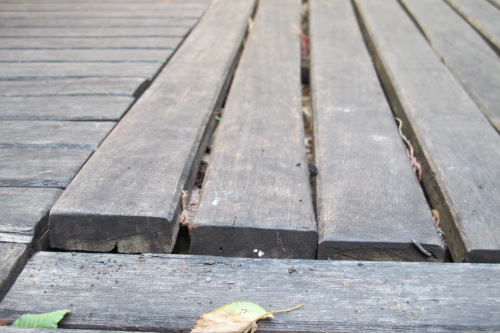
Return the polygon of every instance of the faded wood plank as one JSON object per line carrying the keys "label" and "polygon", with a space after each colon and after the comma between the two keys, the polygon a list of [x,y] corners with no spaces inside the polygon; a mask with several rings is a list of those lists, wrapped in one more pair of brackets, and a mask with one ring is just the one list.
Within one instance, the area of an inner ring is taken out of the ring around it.
{"label": "faded wood plank", "polygon": [[[389,106],[384,95],[363,40],[351,3],[341,0],[332,2],[310,1],[311,79],[313,109],[315,113],[314,133],[315,141],[315,158],[319,171],[316,181],[319,239],[318,258],[369,260],[419,261],[434,260],[443,260],[444,250],[433,223],[431,213],[412,168]],[[412,243],[411,238],[418,240],[426,249],[435,255],[431,258],[424,256]]]}
{"label": "faded wood plank", "polygon": [[285,258],[312,258],[316,257],[317,239],[316,226],[310,193],[301,111],[300,68],[300,49],[299,40],[293,29],[293,25],[300,26],[301,1],[289,1],[269,0],[260,4],[249,39],[246,45],[225,107],[203,189],[199,210],[192,227],[190,252],[196,254],[257,257],[259,253],[264,257]]}
{"label": "faded wood plank", "polygon": [[28,255],[28,246],[25,244],[3,243],[0,242],[0,301],[1,301],[14,282],[17,276],[21,271],[23,267],[26,262]]}
{"label": "faded wood plank", "polygon": [[28,237],[19,237],[19,242],[26,243],[31,243],[39,238],[47,229],[49,210],[63,191],[59,189],[51,188],[0,187],[0,212],[2,215],[2,220],[0,223],[0,234],[2,235],[0,241],[4,241],[11,236],[11,241],[16,235]]}
{"label": "faded wood plank", "polygon": [[270,310],[286,309],[305,303],[304,307],[290,313],[284,313],[272,319],[259,322],[260,332],[333,332],[388,331],[392,332],[423,331],[439,332],[448,331],[498,331],[500,327],[500,266],[480,264],[448,264],[330,261],[227,258],[199,256],[145,256],[110,254],[56,253],[40,252],[30,261],[0,306],[0,319],[10,322],[23,313],[40,313],[67,308],[74,309],[61,323],[62,328],[180,332],[189,331],[201,314],[238,299],[256,303]]}
{"label": "faded wood plank", "polygon": [[220,0],[214,2],[203,18],[176,53],[170,62],[94,154],[51,211],[50,239],[52,247],[96,251],[109,251],[117,247],[118,252],[170,252],[173,248],[179,227],[177,219],[182,191],[191,187],[195,170],[202,151],[206,148],[206,131],[213,121],[212,112],[221,105],[219,99],[246,30],[246,26],[254,5],[254,0]]}
{"label": "faded wood plank", "polygon": [[64,29],[52,28],[37,29],[33,28],[5,28],[0,30],[0,36],[3,37],[182,37],[189,32],[191,27],[150,27],[146,28],[136,27],[122,27],[118,28],[114,27],[93,27],[91,28],[68,28]]}
{"label": "faded wood plank", "polygon": [[171,56],[173,50],[165,49],[131,49],[127,50],[117,49],[85,49],[81,50],[77,49],[8,49],[0,49],[0,62],[114,62],[163,62]]}
{"label": "faded wood plank", "polygon": [[0,152],[0,186],[13,186],[17,187],[22,186],[49,187],[66,187],[71,180],[88,158],[91,152],[78,150],[73,151],[67,150],[24,150],[2,149]]}
{"label": "faded wood plank", "polygon": [[[500,62],[497,55],[484,41],[479,35],[448,6],[444,2],[429,0],[402,0],[406,7],[415,19],[433,47],[453,73],[457,76],[460,82],[495,128],[500,132]],[[498,23],[500,28],[500,13],[499,11]]]}
{"label": "faded wood plank", "polygon": [[500,5],[496,2],[496,8],[495,5],[484,0],[446,0],[446,2],[462,15],[465,20],[466,20],[495,47],[497,52],[500,52],[500,14],[498,6]]}
{"label": "faded wood plank", "polygon": [[56,98],[48,96],[40,96],[4,97],[0,96],[0,120],[119,120],[124,113],[134,101],[134,97],[102,96],[59,96]]}
{"label": "faded wood plank", "polygon": [[[46,18],[28,19],[24,20],[3,18],[0,21],[0,28],[58,28],[89,27],[91,28],[96,26],[107,27],[130,27],[131,23],[131,19],[113,18],[91,18],[87,19],[83,18],[72,18],[57,17],[53,18]],[[187,18],[160,19],[150,18],[133,20],[133,25],[137,27],[176,27],[191,27],[196,23],[197,19]]]}
{"label": "faded wood plank", "polygon": [[[369,1],[356,0],[366,31],[367,39],[375,57],[376,65],[394,111],[405,123],[404,129],[416,149],[417,156],[423,163],[423,181],[432,206],[438,210],[441,224],[446,234],[446,239],[455,261],[500,262],[500,226],[497,222],[500,214],[500,138],[495,130],[482,115],[476,106],[438,57],[401,7],[396,1],[379,1],[375,4]],[[389,14],[392,20],[386,20]]]}
{"label": "faded wood plank", "polygon": [[21,38],[14,38],[2,37],[0,40],[1,44],[0,49],[175,49],[183,39],[179,37],[146,37],[124,38],[110,37],[106,38],[100,37],[85,37],[73,38],[69,37],[50,38],[31,38],[27,37]]}
{"label": "faded wood plank", "polygon": [[0,96],[31,96],[64,95],[103,95],[126,96],[134,96],[141,93],[145,86],[150,83],[142,78],[77,78],[73,79],[59,78],[54,79],[40,80],[0,80]]}
{"label": "faded wood plank", "polygon": [[[167,10],[150,9],[142,7],[140,10],[131,10],[127,11],[121,10],[113,10],[119,7],[111,8],[108,6],[92,6],[88,4],[84,5],[73,4],[70,10],[61,10],[60,6],[50,7],[45,6],[46,11],[30,11],[26,10],[0,11],[0,18],[21,19],[48,18],[55,18],[59,17],[68,18],[83,18],[87,19],[98,18],[129,18],[133,23],[136,19],[155,18],[169,19],[174,18],[198,18],[204,12],[204,8],[181,9],[175,8],[170,8]],[[3,6],[0,3],[0,8]]]}
{"label": "faded wood plank", "polygon": [[69,63],[56,63],[49,62],[45,63],[0,63],[0,79],[7,80],[27,78],[34,79],[61,78],[103,77],[113,78],[114,77],[144,77],[151,81],[160,69],[163,64],[154,62],[138,63],[115,63],[111,62]]}
{"label": "faded wood plank", "polygon": [[36,121],[0,121],[0,149],[71,149],[96,150],[101,141],[104,139],[114,126],[115,122],[100,122]]}
{"label": "faded wood plank", "polygon": [[[53,329],[30,328],[23,328],[4,326],[6,327],[2,327],[2,332],[5,333],[54,333]],[[60,333],[103,333],[102,331],[98,330],[88,330],[70,329],[66,329],[58,328],[57,332]],[[131,333],[131,331],[106,331],[106,333]]]}
{"label": "faded wood plank", "polygon": [[133,11],[152,10],[162,12],[167,12],[175,10],[194,10],[206,8],[207,4],[205,3],[166,3],[162,1],[158,1],[155,3],[137,3],[118,1],[114,3],[108,1],[104,2],[95,1],[91,2],[85,2],[75,3],[72,1],[67,1],[59,3],[53,3],[47,2],[41,3],[35,2],[21,3],[16,1],[12,2],[5,2],[0,3],[0,10],[3,11],[35,12],[56,11],[73,11],[73,10],[85,12],[86,11],[123,11],[121,12]]}

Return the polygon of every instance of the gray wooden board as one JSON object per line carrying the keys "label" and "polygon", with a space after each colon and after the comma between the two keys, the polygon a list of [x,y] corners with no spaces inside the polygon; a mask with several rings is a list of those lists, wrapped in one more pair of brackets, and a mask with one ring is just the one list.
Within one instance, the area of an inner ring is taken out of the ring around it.
{"label": "gray wooden board", "polygon": [[25,78],[36,79],[61,78],[103,77],[113,78],[114,77],[144,77],[151,81],[161,68],[162,64],[154,62],[137,63],[132,62],[126,63],[107,62],[54,63],[50,62],[44,63],[0,63],[0,80],[8,80]]}
{"label": "gray wooden board", "polygon": [[500,11],[495,6],[495,5],[484,0],[446,0],[448,4],[454,8],[458,12],[475,28],[496,48],[497,52],[500,52]]}
{"label": "gray wooden board", "polygon": [[[54,329],[31,328],[25,328],[5,326],[6,327],[0,327],[0,331],[3,333],[54,333]],[[68,329],[58,328],[57,332],[60,333],[103,333],[101,330],[86,330],[72,329]],[[108,329],[105,333],[131,333],[131,331],[127,332],[121,331],[108,331]],[[148,332],[143,332],[146,333]]]}
{"label": "gray wooden board", "polygon": [[168,12],[176,10],[194,10],[206,8],[207,4],[203,3],[185,3],[171,4],[160,1],[156,3],[125,3],[118,1],[114,3],[108,2],[110,1],[102,2],[97,1],[86,3],[82,2],[78,3],[74,3],[71,1],[67,1],[64,3],[50,3],[46,2],[42,3],[35,2],[22,4],[17,2],[10,3],[6,2],[0,3],[0,11],[7,11],[30,12],[64,11],[74,11],[74,10],[83,12],[90,11],[117,11],[122,12],[152,10],[162,12]]}
{"label": "gray wooden board", "polygon": [[13,283],[15,279],[22,269],[27,259],[28,253],[28,247],[26,244],[4,243],[0,243],[0,301],[1,301]]}
{"label": "gray wooden board", "polygon": [[300,1],[269,0],[260,4],[225,106],[224,112],[205,179],[199,209],[192,227],[190,253],[229,256],[262,257],[287,258],[316,258],[317,234],[310,189],[304,139],[301,103],[300,74],[300,50],[299,39],[293,29],[293,25],[300,26]]}
{"label": "gray wooden board", "polygon": [[29,19],[23,20],[2,18],[0,21],[0,35],[1,33],[1,28],[62,28],[85,27],[93,27],[97,26],[106,27],[129,27],[132,25],[135,27],[173,27],[177,26],[182,27],[191,27],[196,23],[197,19],[187,18],[176,18],[164,19],[148,18],[133,20],[125,18],[71,18],[58,17],[54,18],[49,18]]}
{"label": "gray wooden board", "polygon": [[242,300],[258,304],[270,311],[291,308],[304,303],[303,307],[292,312],[279,314],[272,319],[259,321],[259,332],[334,332],[387,331],[394,332],[423,331],[427,332],[482,331],[500,331],[500,265],[460,264],[326,261],[282,259],[259,259],[169,255],[159,256],[146,256],[111,254],[60,253],[40,252],[29,262],[0,306],[0,319],[10,322],[23,313],[40,313],[69,308],[73,310],[60,324],[61,328],[177,332],[189,332],[201,314],[209,312],[226,303]]}
{"label": "gray wooden board", "polygon": [[69,150],[30,150],[2,149],[0,152],[0,186],[11,186],[20,187],[24,186],[43,187],[66,187],[71,180],[88,158],[91,152],[78,150],[73,151]]}
{"label": "gray wooden board", "polygon": [[72,37],[27,38],[4,37],[0,39],[0,48],[3,49],[175,49],[183,39],[179,37],[131,37],[127,38],[119,37],[88,37],[70,38]]}
{"label": "gray wooden board", "polygon": [[356,0],[366,31],[370,47],[374,51],[376,65],[395,113],[405,123],[404,130],[416,149],[417,156],[423,163],[423,181],[432,206],[438,210],[441,224],[446,234],[446,239],[455,261],[500,262],[500,226],[497,222],[500,213],[500,137],[431,48],[399,4],[395,1],[378,1],[376,5],[371,1]]}
{"label": "gray wooden board", "polygon": [[198,161],[206,146],[206,128],[213,120],[212,113],[215,109],[243,37],[255,2],[251,0],[220,0],[214,2],[203,18],[156,79],[98,149],[53,208],[50,218],[50,233],[51,245],[56,248],[106,252],[116,248],[120,252],[170,252],[173,248],[179,227],[177,219],[182,191],[190,187],[194,179],[192,169],[198,168]]}
{"label": "gray wooden board", "polygon": [[164,19],[175,18],[198,18],[203,12],[205,8],[190,9],[186,10],[180,9],[170,9],[166,10],[150,9],[152,10],[144,9],[130,11],[116,10],[100,6],[94,6],[86,5],[84,6],[74,5],[71,9],[65,11],[61,10],[55,10],[60,6],[55,6],[51,12],[49,7],[44,11],[0,11],[0,19],[8,18],[23,19],[46,18],[54,18],[58,17],[69,18],[129,18],[133,23],[136,19],[153,18],[160,18]]}
{"label": "gray wooden board", "polygon": [[327,3],[320,0],[310,2],[311,81],[314,116],[315,160],[319,171],[316,182],[319,239],[318,258],[369,260],[424,261],[430,259],[418,251],[410,239],[417,240],[434,255],[433,260],[443,260],[444,250],[433,223],[430,210],[413,171],[404,146],[365,46],[351,3],[341,0]]}
{"label": "gray wooden board", "polygon": [[9,149],[13,148],[20,149],[71,149],[96,150],[101,141],[104,139],[114,126],[116,122],[103,122],[59,121],[0,121],[0,149]]}
{"label": "gray wooden board", "polygon": [[50,209],[62,192],[60,189],[52,188],[38,188],[16,187],[0,187],[0,213],[2,217],[0,224],[0,233],[6,238],[7,234],[12,235],[31,236],[28,238],[33,238],[38,239],[47,228],[48,220],[48,214]]}
{"label": "gray wooden board", "polygon": [[[402,0],[406,7],[418,23],[420,27],[435,50],[441,57],[445,63],[456,76],[467,91],[476,102],[485,115],[500,133],[500,62],[497,55],[471,27],[444,2],[431,0]],[[498,18],[500,28],[500,14]]]}
{"label": "gray wooden board", "polygon": [[155,62],[159,63],[163,62],[171,56],[173,50],[165,49],[129,49],[125,50],[121,49],[50,49],[0,49],[0,62]]}
{"label": "gray wooden board", "polygon": [[489,2],[496,6],[496,7],[500,9],[500,0],[489,0]]}
{"label": "gray wooden board", "polygon": [[119,28],[111,27],[94,27],[90,28],[68,28],[64,29],[52,28],[37,29],[29,28],[5,28],[0,30],[0,42],[2,37],[85,37],[182,37],[189,31],[191,27],[136,27],[123,27]]}
{"label": "gray wooden board", "polygon": [[0,96],[0,120],[119,120],[121,117],[134,101],[134,97],[102,96],[57,96],[57,98],[50,96],[40,96],[4,97]]}
{"label": "gray wooden board", "polygon": [[103,95],[126,96],[134,96],[136,92],[142,85],[146,84],[145,79],[141,78],[75,78],[71,79],[61,78],[53,78],[55,79],[35,80],[0,80],[0,96],[32,96],[55,95]]}

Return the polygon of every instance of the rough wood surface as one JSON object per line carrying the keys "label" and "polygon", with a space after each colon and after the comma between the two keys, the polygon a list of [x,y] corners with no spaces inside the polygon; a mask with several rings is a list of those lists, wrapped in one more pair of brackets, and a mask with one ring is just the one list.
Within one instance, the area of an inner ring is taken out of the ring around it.
{"label": "rough wood surface", "polygon": [[14,148],[31,149],[74,149],[95,150],[101,142],[116,124],[113,122],[90,122],[46,121],[0,121],[0,149],[10,149]]}
{"label": "rough wood surface", "polygon": [[[123,18],[66,18],[62,16],[55,18],[38,18],[22,20],[24,19],[12,19],[2,18],[0,21],[0,28],[57,28],[92,27],[96,26],[107,27],[130,27],[131,23],[131,19]],[[196,19],[188,18],[162,19],[164,18],[144,18],[144,19],[133,20],[133,25],[137,27],[191,27],[196,23]]]}
{"label": "rough wood surface", "polygon": [[[431,213],[411,166],[405,147],[363,41],[351,3],[341,0],[328,3],[319,0],[310,2],[311,81],[314,116],[315,159],[319,172],[316,181],[319,241],[318,258],[327,259],[418,261],[443,260],[444,250],[433,223]],[[419,252],[412,242],[412,238],[418,241],[435,256],[429,258]]]}
{"label": "rough wood surface", "polygon": [[254,0],[220,0],[213,3],[203,18],[156,80],[121,121],[88,162],[53,208],[50,219],[50,237],[52,246],[56,248],[96,251],[110,251],[115,248],[120,252],[170,252],[173,248],[179,227],[177,219],[182,191],[190,187],[193,180],[193,166],[198,167],[197,162],[206,147],[206,128],[213,120],[212,113],[217,106],[245,32],[248,20],[254,5]]}
{"label": "rough wood surface", "polygon": [[62,192],[60,189],[50,188],[30,188],[0,187],[0,211],[2,215],[2,219],[0,222],[0,241],[4,241],[11,235],[11,242],[15,235],[28,236],[30,237],[20,237],[21,242],[31,243],[39,238],[47,228],[48,220],[48,214],[50,209]]}
{"label": "rough wood surface", "polygon": [[[403,2],[418,23],[420,27],[435,50],[458,79],[496,129],[500,132],[500,62],[497,55],[471,27],[444,2],[429,0],[404,0]],[[500,11],[497,25],[500,27]]]}
{"label": "rough wood surface", "polygon": [[[49,7],[45,4],[41,4],[45,11],[29,11],[20,6],[11,11],[0,11],[0,19],[10,18],[11,19],[25,19],[48,18],[57,18],[61,17],[68,18],[88,19],[99,18],[126,18],[131,20],[132,26],[135,19],[156,18],[168,19],[175,18],[192,18],[197,19],[203,12],[204,8],[170,9],[166,10],[152,9],[147,9],[147,6],[136,10],[115,10],[121,7],[109,7],[109,4],[103,6],[86,4],[84,5],[72,4],[70,8],[65,8],[68,10],[61,10],[61,5],[57,5]],[[0,3],[0,8],[3,6]]]}
{"label": "rough wood surface", "polygon": [[64,11],[75,11],[85,12],[90,11],[127,12],[131,12],[147,10],[153,10],[162,13],[167,13],[176,10],[194,10],[206,8],[208,0],[204,3],[182,3],[174,4],[167,3],[161,0],[156,0],[156,3],[135,3],[129,2],[125,4],[124,2],[116,1],[112,3],[108,1],[104,2],[95,1],[91,2],[83,1],[79,3],[75,3],[72,1],[68,1],[56,3],[33,1],[31,3],[9,2],[2,1],[0,4],[0,10],[3,11],[29,12]]}
{"label": "rough wood surface", "polygon": [[301,111],[300,71],[300,50],[299,39],[293,29],[293,25],[300,26],[300,1],[269,0],[260,4],[249,39],[245,47],[224,111],[203,188],[199,210],[192,226],[190,253],[230,256],[289,258],[315,258],[317,245],[317,235],[309,185]]}
{"label": "rough wood surface", "polygon": [[146,256],[111,254],[48,253],[40,252],[30,261],[0,306],[0,319],[10,322],[23,313],[39,313],[69,308],[74,309],[61,323],[62,328],[180,332],[188,332],[202,313],[211,311],[226,303],[243,300],[256,303],[269,310],[287,309],[304,303],[304,307],[293,312],[276,315],[274,319],[259,321],[259,332],[333,332],[388,331],[393,332],[424,331],[428,332],[459,331],[500,331],[500,266],[480,264],[455,264],[325,261],[279,259],[253,259],[198,256]]}
{"label": "rough wood surface", "polygon": [[459,13],[480,33],[493,45],[497,52],[500,52],[500,12],[498,6],[500,6],[498,0],[495,0],[492,4],[487,1],[475,0],[445,0],[451,6]]}
{"label": "rough wood surface", "polygon": [[4,97],[0,96],[0,120],[119,120],[124,113],[130,106],[135,99],[131,97],[105,96],[94,96],[58,96],[54,98],[50,96],[40,96]]}
{"label": "rough wood surface", "polygon": [[497,220],[500,214],[500,138],[495,130],[483,116],[477,107],[437,56],[399,4],[395,1],[376,1],[356,0],[370,47],[375,57],[375,62],[394,111],[404,122],[404,130],[416,149],[417,156],[423,163],[424,172],[423,179],[431,204],[439,213],[440,223],[446,234],[446,239],[455,261],[500,262],[500,225]]}
{"label": "rough wood surface", "polygon": [[0,152],[0,186],[13,186],[17,187],[22,186],[47,187],[66,187],[69,182],[87,159],[91,153],[90,151],[52,150],[32,150],[2,149]]}
{"label": "rough wood surface", "polygon": [[3,49],[174,49],[183,39],[179,37],[133,37],[127,38],[109,37],[105,38],[101,37],[62,37],[56,38],[52,37],[44,38],[38,38],[28,37],[24,38],[8,37],[2,37],[0,48]]}
{"label": "rough wood surface", "polygon": [[27,259],[28,253],[28,246],[24,244],[4,243],[0,242],[0,302],[13,283],[15,279],[22,269]]}
{"label": "rough wood surface", "polygon": [[8,50],[4,49],[0,49],[0,62],[159,62],[168,59],[172,53],[172,50],[142,49],[118,50],[120,49],[86,49],[82,50],[74,49],[38,49],[32,50],[12,49]]}
{"label": "rough wood surface", "polygon": [[2,37],[182,37],[189,31],[191,27],[123,27],[100,27],[87,28],[68,28],[64,29],[56,28],[33,29],[21,28],[5,28],[1,30]]}

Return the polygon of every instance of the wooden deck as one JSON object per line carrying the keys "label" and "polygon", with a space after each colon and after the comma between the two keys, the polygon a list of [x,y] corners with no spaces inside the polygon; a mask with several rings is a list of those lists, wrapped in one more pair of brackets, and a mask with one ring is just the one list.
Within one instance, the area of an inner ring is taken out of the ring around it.
{"label": "wooden deck", "polygon": [[[140,0],[0,0],[0,214],[0,321],[12,322],[19,314],[74,309],[60,324],[71,333],[83,330],[189,332],[199,315],[231,301],[252,301],[272,311],[305,303],[304,308],[261,323],[259,332],[460,331],[500,331],[500,237],[500,4],[495,0]],[[44,332],[40,330],[0,329],[7,332]]]}

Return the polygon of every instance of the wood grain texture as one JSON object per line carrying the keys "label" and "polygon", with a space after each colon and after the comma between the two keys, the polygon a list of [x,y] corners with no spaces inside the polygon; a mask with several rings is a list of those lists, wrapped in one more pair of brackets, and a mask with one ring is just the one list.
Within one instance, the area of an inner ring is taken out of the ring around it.
{"label": "wood grain texture", "polygon": [[0,187],[0,213],[2,217],[0,224],[0,233],[4,242],[10,236],[20,235],[30,237],[20,237],[21,242],[31,243],[37,240],[47,230],[48,220],[48,214],[50,209],[62,192],[62,190],[53,188]]}
{"label": "wood grain texture", "polygon": [[[3,18],[0,21],[0,28],[56,28],[91,27],[99,26],[104,27],[130,27],[131,23],[131,19],[121,18],[73,18],[57,17],[55,18],[37,18],[24,20]],[[196,19],[188,18],[161,19],[151,18],[145,18],[132,21],[134,26],[141,27],[191,27],[196,23]]]}
{"label": "wood grain texture", "polygon": [[315,258],[317,245],[317,235],[309,185],[301,109],[300,72],[300,50],[299,39],[293,29],[293,25],[300,26],[300,1],[269,0],[260,3],[249,39],[245,47],[224,111],[204,185],[199,209],[192,227],[190,252],[196,254],[257,257],[259,252],[263,252],[263,257],[286,258]]}
{"label": "wood grain texture", "polygon": [[118,252],[171,252],[179,229],[177,219],[182,191],[190,187],[193,180],[193,170],[206,146],[206,130],[213,120],[212,113],[218,106],[220,96],[246,30],[246,26],[254,5],[254,0],[228,1],[215,1],[163,71],[103,143],[53,208],[50,219],[50,236],[52,247],[93,251],[111,251],[116,245]]}
{"label": "wood grain texture", "polygon": [[77,149],[90,150],[96,150],[98,146],[115,125],[115,122],[90,122],[46,121],[0,121],[0,149],[68,149],[73,150]]}
{"label": "wood grain texture", "polygon": [[137,10],[114,10],[120,7],[109,7],[109,4],[102,3],[104,6],[85,4],[73,4],[70,9],[63,5],[68,10],[61,10],[61,5],[55,6],[48,7],[47,5],[41,4],[45,11],[36,11],[18,10],[24,8],[20,6],[11,11],[0,11],[0,18],[19,19],[54,18],[62,17],[67,18],[91,19],[96,18],[126,18],[131,20],[131,23],[138,19],[155,18],[169,19],[176,18],[192,18],[197,19],[204,11],[203,7],[187,9],[172,8],[165,10],[155,8],[149,9],[143,5],[142,10],[134,6]]}
{"label": "wood grain texture", "polygon": [[4,243],[0,242],[0,302],[12,285],[14,281],[17,276],[21,271],[27,259],[28,253],[28,246],[24,244]]}
{"label": "wood grain texture", "polygon": [[310,1],[311,81],[314,116],[315,160],[319,170],[316,182],[319,240],[318,258],[327,259],[418,261],[430,260],[413,245],[411,238],[416,239],[433,254],[432,260],[443,260],[444,250],[433,223],[430,211],[412,168],[389,106],[384,95],[369,55],[364,44],[351,3],[342,0],[333,2]]}
{"label": "wood grain texture", "polygon": [[[406,125],[403,129],[415,147],[418,159],[422,161],[424,170],[423,181],[432,206],[438,210],[441,224],[446,234],[446,239],[455,261],[500,262],[500,226],[497,222],[500,214],[500,138],[495,130],[482,115],[474,103],[447,69],[396,1],[378,1],[376,6],[371,1],[356,0],[366,34],[368,43],[374,55],[376,65],[394,111]],[[389,14],[392,20],[386,20]]]}
{"label": "wood grain texture", "polygon": [[102,27],[96,26],[91,28],[68,28],[64,29],[54,28],[34,29],[20,28],[5,28],[1,30],[1,36],[4,37],[181,37],[187,34],[191,27],[118,27]]}
{"label": "wood grain texture", "polygon": [[[419,25],[434,49],[449,68],[456,76],[460,82],[495,128],[500,132],[500,74],[500,62],[497,55],[471,27],[444,2],[429,0],[404,0],[403,2]],[[500,22],[500,12],[497,20]]]}
{"label": "wood grain texture", "polygon": [[87,159],[91,153],[90,151],[50,150],[30,150],[2,149],[0,152],[0,186],[10,186],[21,187],[25,186],[44,187],[66,187],[76,173]]}
{"label": "wood grain texture", "polygon": [[498,53],[500,50],[500,14],[498,6],[500,6],[497,0],[495,0],[492,4],[487,1],[475,0],[445,0],[451,6],[459,13],[481,34],[491,43]]}
{"label": "wood grain texture", "polygon": [[[23,313],[40,313],[68,308],[74,309],[61,323],[61,328],[177,332],[188,332],[202,313],[209,312],[226,303],[243,300],[256,303],[269,310],[287,309],[304,303],[304,307],[290,313],[279,314],[274,319],[259,321],[259,332],[335,332],[386,331],[390,332],[427,331],[436,332],[451,331],[498,331],[500,327],[500,269],[499,265],[368,262],[227,258],[200,256],[152,256],[56,253],[40,252],[30,261],[0,306],[0,319],[11,321]],[[291,266],[296,270],[289,273]]]}
{"label": "wood grain texture", "polygon": [[175,49],[182,40],[180,37],[132,37],[128,38],[108,37],[81,37],[77,38],[65,37],[53,38],[55,37],[42,38],[24,37],[26,38],[2,37],[0,48],[3,49]]}
{"label": "wood grain texture", "polygon": [[56,98],[49,96],[40,96],[4,97],[0,96],[0,120],[119,120],[124,113],[130,106],[135,99],[132,97],[104,96],[59,96]]}
{"label": "wood grain texture", "polygon": [[118,1],[112,2],[107,1],[105,2],[93,1],[91,2],[83,1],[76,3],[72,1],[68,1],[56,3],[57,2],[52,3],[45,1],[42,3],[35,1],[25,3],[15,2],[17,1],[7,2],[3,1],[0,4],[0,10],[3,11],[29,12],[66,11],[78,11],[83,12],[92,11],[125,12],[134,11],[152,10],[166,13],[177,10],[190,10],[205,9],[210,0],[203,3],[166,3],[160,0],[155,3],[136,3],[131,2],[126,3]]}

